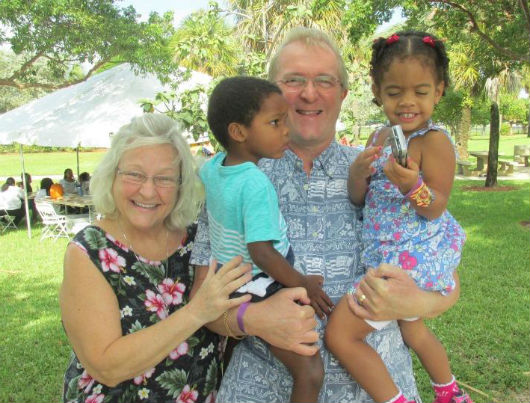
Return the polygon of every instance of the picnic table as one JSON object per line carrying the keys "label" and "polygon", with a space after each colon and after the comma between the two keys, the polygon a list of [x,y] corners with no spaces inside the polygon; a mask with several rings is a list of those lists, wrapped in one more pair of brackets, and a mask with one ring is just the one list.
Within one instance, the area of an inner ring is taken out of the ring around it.
{"label": "picnic table", "polygon": [[524,163],[527,168],[530,164],[529,163],[530,151],[530,145],[514,145],[514,159],[515,161],[524,159]]}
{"label": "picnic table", "polygon": [[469,154],[477,158],[477,171],[482,172],[484,172],[487,165],[488,155],[488,151],[473,151],[469,152]]}
{"label": "picnic table", "polygon": [[76,194],[65,194],[62,198],[54,199],[47,197],[45,200],[57,205],[61,205],[65,206],[83,208],[88,207],[89,215],[89,221],[92,222],[93,220],[93,209],[94,205],[93,200],[91,195],[85,195],[81,196]]}

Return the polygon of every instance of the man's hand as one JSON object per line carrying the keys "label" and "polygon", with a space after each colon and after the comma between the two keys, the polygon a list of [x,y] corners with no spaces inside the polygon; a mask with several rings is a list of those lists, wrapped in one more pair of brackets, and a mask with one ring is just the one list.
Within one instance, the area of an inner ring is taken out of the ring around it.
{"label": "man's hand", "polygon": [[437,292],[430,292],[420,289],[404,270],[398,267],[382,263],[377,269],[369,269],[357,289],[356,295],[357,301],[362,301],[362,306],[356,302],[352,295],[347,296],[350,309],[359,317],[374,320],[391,320],[415,317],[427,318],[436,316],[444,312],[457,302],[459,295],[459,286],[458,277],[455,272],[456,289],[448,295],[444,296]]}
{"label": "man's hand", "polygon": [[299,287],[295,288],[284,288],[261,302],[250,304],[243,318],[245,329],[249,335],[254,335],[279,348],[292,351],[298,354],[307,356],[314,355],[318,350],[316,343],[319,337],[315,329],[317,324],[314,314],[314,309],[309,305],[310,301],[304,288]]}
{"label": "man's hand", "polygon": [[322,289],[324,278],[319,275],[306,275],[304,287],[306,288],[308,296],[311,301],[311,305],[314,309],[316,313],[321,319],[325,319],[326,315],[330,315],[334,305],[332,301]]}

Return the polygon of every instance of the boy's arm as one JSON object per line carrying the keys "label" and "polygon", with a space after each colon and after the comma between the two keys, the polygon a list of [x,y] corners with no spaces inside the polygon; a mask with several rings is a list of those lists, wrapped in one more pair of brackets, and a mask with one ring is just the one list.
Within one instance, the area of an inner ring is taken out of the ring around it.
{"label": "boy's arm", "polygon": [[271,241],[261,241],[247,244],[248,251],[254,263],[263,271],[271,277],[286,287],[303,287],[307,290],[308,296],[311,301],[311,305],[315,310],[318,316],[322,318],[330,314],[334,304],[322,289],[323,281],[323,277],[316,275],[303,275],[293,268],[289,263],[273,246]]}

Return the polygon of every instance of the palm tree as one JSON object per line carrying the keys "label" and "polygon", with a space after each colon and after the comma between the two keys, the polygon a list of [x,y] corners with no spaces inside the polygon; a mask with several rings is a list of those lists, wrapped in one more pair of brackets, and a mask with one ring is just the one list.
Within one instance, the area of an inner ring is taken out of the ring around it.
{"label": "palm tree", "polygon": [[234,31],[218,13],[215,9],[197,11],[186,18],[172,39],[170,45],[173,50],[175,61],[181,66],[208,74],[214,77],[233,75],[237,73],[241,50],[234,37]]}
{"label": "palm tree", "polygon": [[485,91],[491,103],[490,116],[491,114],[490,125],[490,133],[488,157],[488,166],[485,187],[494,187],[497,183],[498,149],[499,145],[500,127],[499,98],[501,91],[510,92],[518,91],[521,87],[521,79],[519,73],[510,69],[509,66],[505,66],[500,72],[494,76],[487,78],[485,86]]}
{"label": "palm tree", "polygon": [[452,46],[448,53],[450,60],[450,70],[455,89],[460,91],[464,96],[461,117],[458,129],[455,134],[455,141],[459,157],[465,161],[468,157],[468,141],[470,136],[471,126],[471,113],[474,102],[473,101],[480,93],[482,85],[480,85],[481,77],[481,64],[474,55],[474,50],[469,42],[458,42]]}
{"label": "palm tree", "polygon": [[268,60],[276,47],[283,39],[286,32],[291,28],[297,26],[311,26],[319,28],[327,32],[333,37],[339,39],[339,45],[349,45],[345,28],[341,25],[341,19],[344,12],[343,0],[331,0],[324,2],[317,2],[310,0],[228,0],[228,8],[224,11],[235,18],[236,26],[236,35],[241,41],[246,51],[251,51],[263,55],[264,63]]}

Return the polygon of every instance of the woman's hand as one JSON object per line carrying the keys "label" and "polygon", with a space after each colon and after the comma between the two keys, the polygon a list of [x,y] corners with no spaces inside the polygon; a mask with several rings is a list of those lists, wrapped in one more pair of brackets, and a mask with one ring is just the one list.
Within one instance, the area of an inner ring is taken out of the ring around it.
{"label": "woman's hand", "polygon": [[[315,329],[317,324],[314,309],[309,305],[310,301],[304,288],[299,287],[295,288],[284,288],[261,302],[250,304],[243,318],[245,328],[248,334],[258,336],[267,342],[282,349],[289,350],[301,355],[314,355],[318,350],[316,343],[319,337]],[[298,304],[298,300],[302,305]]]}
{"label": "woman's hand", "polygon": [[420,289],[404,270],[398,267],[382,263],[377,269],[369,269],[357,288],[356,295],[357,301],[361,301],[362,305],[356,302],[352,295],[347,296],[349,306],[355,315],[365,319],[378,320],[390,320],[417,317],[427,318],[436,316],[444,312],[457,302],[459,295],[459,283],[457,273],[454,274],[456,286],[454,291],[445,296],[437,292],[430,292]]}
{"label": "woman's hand", "polygon": [[251,295],[246,295],[236,298],[230,299],[229,295],[246,283],[252,278],[250,264],[242,264],[242,258],[238,255],[224,265],[215,273],[217,265],[216,260],[212,260],[206,275],[200,287],[193,295],[192,299],[188,305],[189,312],[201,322],[201,325],[215,320],[221,316],[224,312],[245,302],[251,300]]}
{"label": "woman's hand", "polygon": [[391,155],[388,160],[383,169],[385,174],[391,182],[397,186],[402,194],[406,194],[414,187],[418,180],[419,172],[419,167],[417,163],[409,157],[407,159],[407,167],[405,168],[398,163],[392,155]]}

